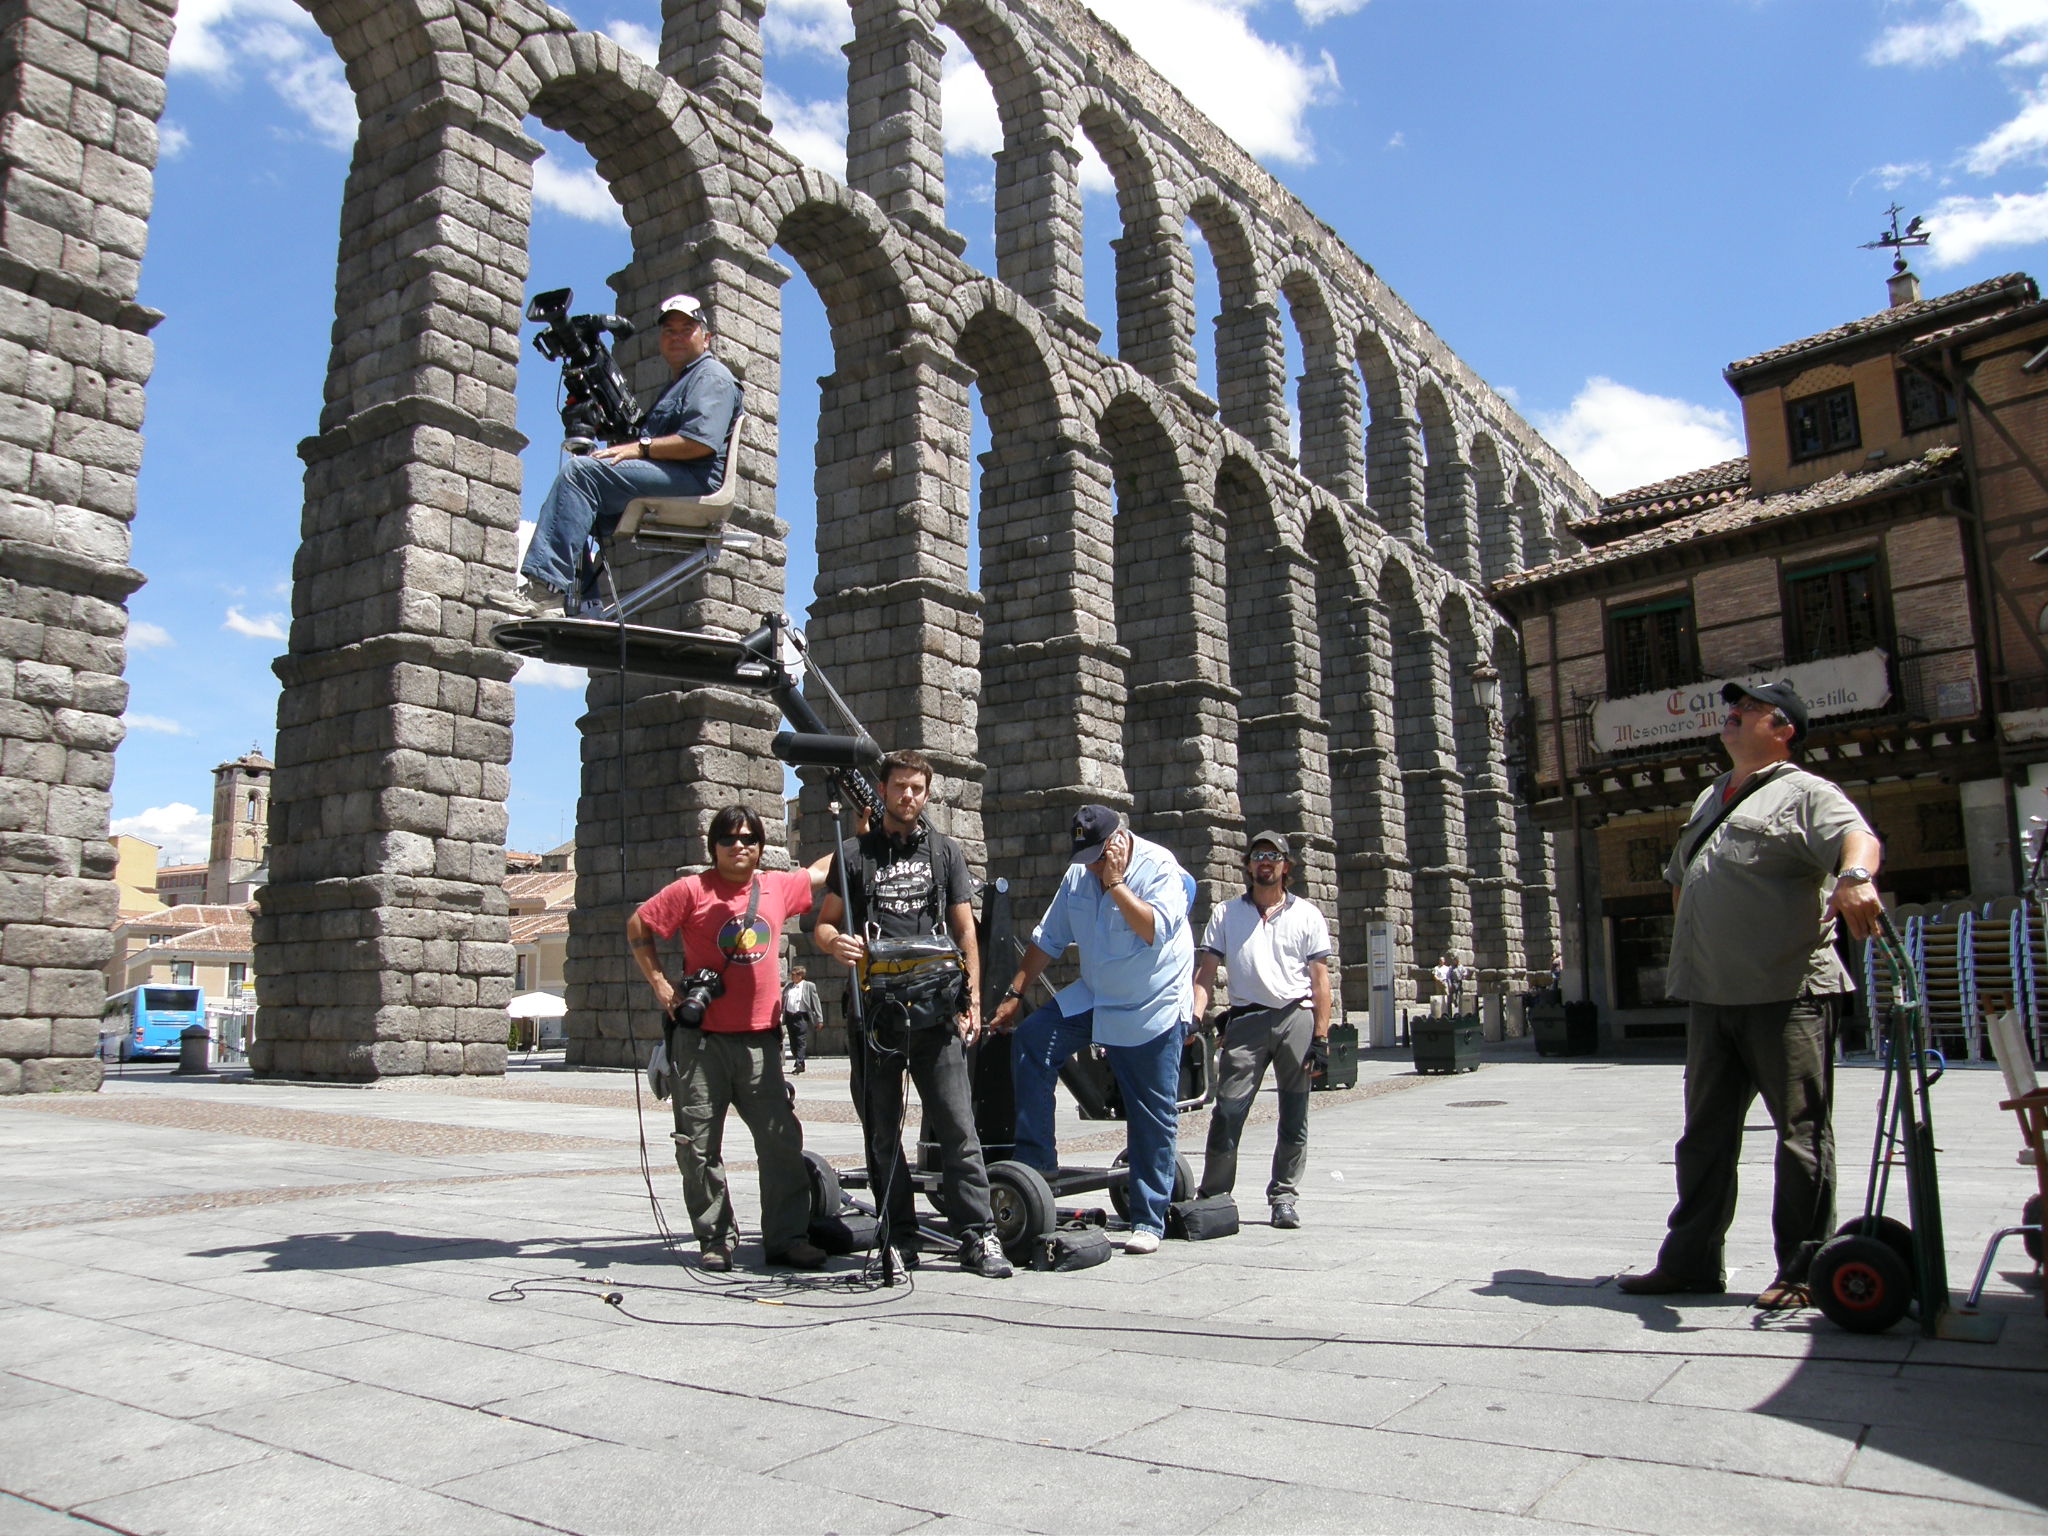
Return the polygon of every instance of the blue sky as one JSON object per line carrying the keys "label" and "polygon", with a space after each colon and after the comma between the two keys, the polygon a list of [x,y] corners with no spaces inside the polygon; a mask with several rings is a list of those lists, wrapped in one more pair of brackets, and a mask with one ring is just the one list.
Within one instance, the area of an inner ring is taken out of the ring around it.
{"label": "blue sky", "polygon": [[[2042,262],[2048,207],[2048,0],[1095,0],[1092,6],[1289,186],[1602,490],[1616,491],[1740,452],[1732,400],[1718,373],[1729,360],[1883,307],[1888,257],[1856,248],[1879,232],[1889,201],[1930,218],[1937,240],[1916,262],[1930,295]],[[291,0],[188,0],[181,6],[142,299],[162,310],[133,560],[151,579],[132,601],[129,733],[114,782],[116,828],[164,844],[166,860],[202,857],[213,765],[271,742],[302,491],[296,443],[315,429],[332,324],[335,239],[354,111],[331,50]],[[767,110],[793,152],[835,171],[843,154],[845,0],[768,0]],[[586,155],[530,122],[549,150],[537,169],[531,287],[574,286],[581,307],[610,307],[604,278],[626,262],[628,236]],[[520,678],[509,843],[543,849],[573,834],[581,676],[533,669]],[[830,368],[822,311],[801,275],[786,287],[783,516],[793,522],[790,609],[809,600],[812,381]],[[957,47],[947,57],[948,216],[988,270],[993,111],[979,75]],[[554,370],[528,351],[520,380],[529,514],[557,464]],[[1090,316],[1110,335],[1112,203],[1099,176],[1086,177]],[[575,0],[576,20],[646,51],[659,27],[647,0]],[[1198,259],[1205,371],[1214,277]]]}

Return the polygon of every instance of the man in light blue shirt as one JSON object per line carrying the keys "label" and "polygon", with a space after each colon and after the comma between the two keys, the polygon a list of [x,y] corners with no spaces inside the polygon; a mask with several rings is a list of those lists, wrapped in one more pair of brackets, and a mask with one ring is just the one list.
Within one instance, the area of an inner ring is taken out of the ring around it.
{"label": "man in light blue shirt", "polygon": [[[1130,1234],[1125,1253],[1150,1253],[1158,1248],[1174,1181],[1178,1089],[1183,1027],[1191,1006],[1193,943],[1189,920],[1191,882],[1169,851],[1128,831],[1111,808],[1092,804],[1077,811],[1070,828],[1070,866],[990,1024],[995,1032],[1018,1030],[1012,1065],[1017,1110],[1016,1156],[1048,1172],[1056,1171],[1053,1137],[1053,1091],[1060,1065],[1078,1049],[1081,1019],[1090,1018],[1093,1042],[1103,1046],[1122,1093],[1130,1137]],[[1024,991],[1071,945],[1080,951],[1081,981],[1019,1023]]]}

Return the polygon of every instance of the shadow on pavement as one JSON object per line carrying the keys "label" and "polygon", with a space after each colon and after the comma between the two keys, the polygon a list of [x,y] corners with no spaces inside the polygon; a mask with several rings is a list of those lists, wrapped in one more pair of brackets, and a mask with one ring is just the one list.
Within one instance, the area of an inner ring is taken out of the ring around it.
{"label": "shadow on pavement", "polygon": [[[1747,1410],[1757,1416],[1796,1420],[1805,1428],[1839,1436],[1857,1446],[1860,1486],[1984,1503],[1987,1489],[2000,1501],[2048,1509],[2048,1425],[2040,1410],[2048,1395],[2048,1367],[2039,1344],[2020,1341],[2004,1356],[1999,1345],[1927,1344],[1910,1318],[1882,1335],[1856,1335],[1838,1330],[1816,1312],[1749,1314],[1753,1331],[1805,1336],[1811,1356],[1784,1358],[1790,1372]],[[1612,1277],[1556,1276],[1533,1270],[1506,1269],[1474,1292],[1538,1306],[1590,1308],[1638,1315],[1645,1330],[1661,1334],[1711,1333],[1739,1338],[1739,1329],[1689,1323],[1663,1299],[1630,1297],[1613,1288]],[[1986,1311],[2004,1315],[2008,1331],[2038,1337],[2023,1308],[2039,1304],[2030,1300],[2017,1306],[1987,1301]],[[1721,1349],[1686,1357],[1714,1369],[1740,1370],[1742,1353]],[[1694,1298],[1690,1304],[1748,1310],[1746,1294]],[[1880,1339],[1899,1346],[1894,1357],[1865,1350]]]}
{"label": "shadow on pavement", "polygon": [[262,1268],[273,1271],[367,1269],[407,1264],[472,1259],[563,1259],[595,1271],[630,1264],[665,1264],[673,1261],[660,1238],[622,1239],[572,1239],[538,1238],[514,1242],[468,1238],[453,1238],[373,1230],[296,1234],[257,1243],[196,1251],[194,1256],[211,1258],[250,1254],[265,1255]]}

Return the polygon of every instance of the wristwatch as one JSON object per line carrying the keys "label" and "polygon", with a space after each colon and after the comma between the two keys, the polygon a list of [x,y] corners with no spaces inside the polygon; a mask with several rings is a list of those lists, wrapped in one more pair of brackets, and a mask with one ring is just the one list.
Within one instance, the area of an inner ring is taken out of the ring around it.
{"label": "wristwatch", "polygon": [[1840,872],[1837,877],[1837,884],[1857,884],[1868,883],[1872,878],[1871,871],[1861,866],[1853,866]]}
{"label": "wristwatch", "polygon": [[647,435],[643,435],[638,438],[638,442],[643,459],[651,459],[651,445],[653,438]]}
{"label": "wristwatch", "polygon": [[1001,1001],[1022,1000],[1022,994],[1013,987],[1006,987],[1001,996]]}

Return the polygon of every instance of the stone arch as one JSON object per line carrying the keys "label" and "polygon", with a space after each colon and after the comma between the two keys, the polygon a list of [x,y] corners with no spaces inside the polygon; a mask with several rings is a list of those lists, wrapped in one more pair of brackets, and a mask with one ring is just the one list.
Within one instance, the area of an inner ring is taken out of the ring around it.
{"label": "stone arch", "polygon": [[1235,713],[1227,688],[1228,642],[1222,631],[1221,539],[1213,507],[1198,499],[1173,433],[1153,403],[1128,390],[1111,398],[1098,423],[1099,439],[1112,476],[1116,505],[1113,527],[1117,640],[1125,655],[1124,768],[1134,816],[1199,875],[1228,852],[1223,833],[1234,819]]}
{"label": "stone arch", "polygon": [[1279,387],[1284,348],[1278,332],[1278,309],[1260,294],[1255,251],[1242,218],[1213,188],[1204,188],[1190,201],[1188,216],[1202,232],[1216,269],[1220,307],[1214,319],[1215,364],[1220,422],[1270,450],[1285,446],[1285,409]]}
{"label": "stone arch", "polygon": [[1092,142],[1114,178],[1123,233],[1113,242],[1116,255],[1118,359],[1160,385],[1187,387],[1194,385],[1193,261],[1165,193],[1165,179],[1150,145],[1117,108],[1099,94],[1090,94],[1078,116],[1078,127]]}
{"label": "stone arch", "polygon": [[445,92],[450,84],[449,59],[435,29],[440,11],[422,0],[400,0],[388,6],[369,0],[296,0],[336,49],[362,121],[368,123],[416,95]]}
{"label": "stone arch", "polygon": [[766,0],[665,0],[661,7],[663,22],[658,69],[687,90],[701,94],[747,122],[758,116],[763,88],[763,47],[760,31]]}
{"label": "stone arch", "polygon": [[1278,291],[1285,297],[1301,348],[1303,369],[1298,385],[1301,472],[1313,483],[1344,500],[1359,500],[1365,491],[1358,426],[1358,392],[1356,379],[1342,358],[1337,325],[1325,286],[1316,272],[1297,262],[1284,267],[1277,280]]}
{"label": "stone arch", "polygon": [[996,155],[995,220],[997,276],[1033,304],[1052,312],[1084,317],[1078,265],[1061,260],[1062,249],[1079,247],[1081,222],[1075,150],[1061,127],[1057,102],[1039,54],[1008,6],[999,0],[940,0],[936,19],[959,35],[988,79],[996,99],[1004,146]]}
{"label": "stone arch", "polygon": [[1457,939],[1458,894],[1453,889],[1461,840],[1455,833],[1457,778],[1454,757],[1443,731],[1450,712],[1449,665],[1443,629],[1404,560],[1393,559],[1383,567],[1380,586],[1391,640],[1395,753],[1401,788],[1411,919],[1409,954],[1413,995],[1427,996],[1427,972]]}
{"label": "stone arch", "polygon": [[1521,893],[1514,874],[1512,798],[1506,770],[1503,712],[1480,704],[1474,673],[1483,664],[1499,672],[1495,629],[1500,616],[1465,593],[1454,592],[1444,603],[1443,627],[1449,638],[1449,680],[1452,706],[1452,733],[1461,792],[1458,829],[1462,842],[1462,879],[1453,879],[1453,897],[1462,896],[1466,926],[1462,939],[1481,974],[1480,986],[1486,992],[1506,991],[1520,984],[1509,976],[1518,964]]}
{"label": "stone arch", "polygon": [[1458,425],[1438,380],[1427,377],[1417,391],[1417,409],[1424,453],[1424,528],[1426,545],[1441,565],[1467,580],[1478,579],[1472,467],[1465,454]]}
{"label": "stone arch", "polygon": [[1510,889],[1520,929],[1510,947],[1510,967],[1519,966],[1528,980],[1518,985],[1547,984],[1549,962],[1561,953],[1559,915],[1554,897],[1557,875],[1550,834],[1532,817],[1524,788],[1532,781],[1535,723],[1532,702],[1524,691],[1523,655],[1517,630],[1495,614],[1490,659],[1502,678],[1502,718],[1506,735],[1503,747],[1508,772],[1507,799],[1500,813],[1510,821]]}
{"label": "stone arch", "polygon": [[1519,531],[1513,509],[1509,503],[1507,481],[1498,445],[1491,434],[1481,431],[1473,436],[1471,454],[1477,519],[1480,541],[1480,578],[1488,583],[1520,567]]}
{"label": "stone arch", "polygon": [[1533,477],[1524,470],[1515,476],[1512,493],[1512,518],[1517,531],[1515,569],[1525,569],[1543,564],[1552,558],[1550,533],[1545,524],[1540,493]]}
{"label": "stone arch", "polygon": [[[1376,608],[1337,510],[1321,504],[1310,511],[1302,545],[1310,568],[1317,667],[1313,718],[1320,723],[1327,744],[1338,925],[1347,962],[1334,975],[1345,1010],[1369,1009],[1371,998],[1365,934],[1367,923],[1391,914],[1399,906],[1405,872],[1398,836],[1399,782],[1392,776],[1387,725],[1378,701],[1384,698],[1384,639]],[[1390,827],[1387,813],[1391,803],[1397,821]]]}
{"label": "stone arch", "polygon": [[[1081,470],[1093,462],[1075,444],[1069,404],[1040,315],[1008,289],[985,281],[972,290],[952,348],[981,391],[991,442],[981,461],[979,516],[982,620],[979,654],[980,697],[975,752],[983,771],[981,797],[990,868],[1034,891],[1049,891],[1058,873],[1045,806],[1062,806],[1061,790],[1087,780],[1086,735],[1074,732],[1076,720],[1107,722],[1108,735],[1116,736],[1115,715],[1089,692],[1097,683],[1081,593],[1087,585],[1076,540],[1090,482]],[[1074,752],[1048,749],[1072,739]],[[1097,751],[1111,756],[1107,742],[1096,741]]]}
{"label": "stone arch", "polygon": [[1424,537],[1420,426],[1406,399],[1407,391],[1388,345],[1374,328],[1362,327],[1353,341],[1354,361],[1361,380],[1366,421],[1363,453],[1365,502],[1374,520],[1392,535],[1420,543]]}

